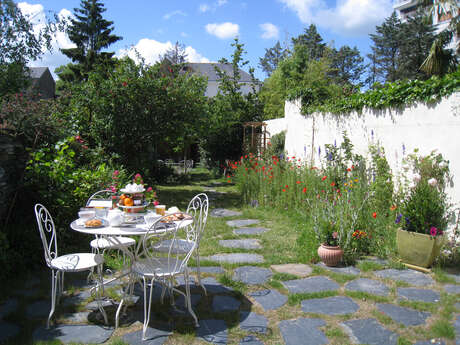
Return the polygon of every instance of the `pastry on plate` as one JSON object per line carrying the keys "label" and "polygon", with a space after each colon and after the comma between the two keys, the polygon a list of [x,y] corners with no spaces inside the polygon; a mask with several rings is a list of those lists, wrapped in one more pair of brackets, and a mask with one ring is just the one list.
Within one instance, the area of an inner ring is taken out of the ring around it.
{"label": "pastry on plate", "polygon": [[85,222],[85,227],[98,227],[102,226],[102,221],[99,219],[92,219]]}

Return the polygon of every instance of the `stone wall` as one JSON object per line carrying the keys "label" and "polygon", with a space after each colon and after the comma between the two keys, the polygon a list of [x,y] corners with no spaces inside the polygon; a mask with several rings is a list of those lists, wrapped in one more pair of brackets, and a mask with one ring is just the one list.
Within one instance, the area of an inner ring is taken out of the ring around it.
{"label": "stone wall", "polygon": [[18,186],[18,183],[23,173],[25,165],[25,157],[26,159],[25,151],[21,143],[9,136],[0,134],[0,195],[1,199],[0,206],[0,219],[1,221],[0,226],[2,226],[15,190]]}

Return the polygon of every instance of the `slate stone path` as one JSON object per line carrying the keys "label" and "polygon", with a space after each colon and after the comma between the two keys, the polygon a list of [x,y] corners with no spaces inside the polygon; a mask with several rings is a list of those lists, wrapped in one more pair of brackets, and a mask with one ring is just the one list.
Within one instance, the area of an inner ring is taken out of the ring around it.
{"label": "slate stone path", "polygon": [[[263,246],[264,234],[268,231],[258,219],[234,219],[227,221],[229,238],[220,241],[215,254],[201,258],[213,266],[201,266],[202,280],[208,295],[194,282],[196,269],[191,268],[192,307],[199,318],[199,327],[193,330],[193,320],[187,312],[185,298],[176,295],[174,307],[169,304],[170,296],[166,294],[164,305],[160,304],[161,288],[157,285],[152,292],[155,303],[145,342],[141,340],[143,316],[143,290],[136,284],[132,303],[121,319],[122,327],[118,330],[100,323],[101,317],[96,304],[91,298],[85,275],[67,281],[66,287],[73,286],[73,293],[63,296],[56,312],[56,322],[48,331],[45,327],[50,305],[49,290],[40,293],[39,284],[49,287],[49,273],[29,281],[0,301],[0,345],[7,340],[8,344],[22,344],[24,324],[30,334],[26,343],[59,339],[62,343],[103,344],[113,345],[118,338],[125,344],[136,345],[191,344],[194,337],[197,344],[223,344],[256,345],[272,344],[297,345],[347,344],[396,345],[403,338],[402,344],[429,345],[460,345],[460,275],[448,274],[449,283],[436,283],[433,275],[410,270],[399,270],[389,267],[387,260],[369,259],[382,266],[375,271],[365,272],[354,266],[328,267],[322,264],[287,263],[269,266],[259,251]],[[431,324],[438,316],[444,297],[452,301],[452,315],[445,326],[452,330],[454,338],[429,338]],[[223,209],[213,209],[210,214],[215,218],[242,217],[240,212]],[[102,303],[112,317],[117,306],[116,300],[107,299]],[[121,293],[123,287],[111,283],[111,293]],[[176,280],[184,292],[184,278]]]}

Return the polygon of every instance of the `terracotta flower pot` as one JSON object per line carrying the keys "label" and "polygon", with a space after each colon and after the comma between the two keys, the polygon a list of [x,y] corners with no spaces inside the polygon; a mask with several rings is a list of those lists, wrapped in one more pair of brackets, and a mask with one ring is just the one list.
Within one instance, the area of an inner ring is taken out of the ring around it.
{"label": "terracotta flower pot", "polygon": [[338,246],[330,246],[325,244],[321,244],[317,251],[320,258],[323,263],[328,266],[335,266],[341,262],[343,255],[343,250]]}
{"label": "terracotta flower pot", "polygon": [[435,259],[439,254],[444,241],[444,236],[432,236],[420,233],[410,232],[400,229],[398,229],[396,238],[399,255],[403,262],[422,267],[430,267]]}

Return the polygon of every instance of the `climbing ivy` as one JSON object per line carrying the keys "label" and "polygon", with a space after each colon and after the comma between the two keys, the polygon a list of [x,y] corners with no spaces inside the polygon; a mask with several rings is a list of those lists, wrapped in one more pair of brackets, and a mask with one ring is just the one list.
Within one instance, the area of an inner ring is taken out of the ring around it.
{"label": "climbing ivy", "polygon": [[368,91],[364,93],[356,93],[346,97],[331,99],[320,105],[310,105],[302,104],[302,114],[311,114],[315,112],[331,113],[339,115],[356,111],[360,114],[364,107],[376,109],[382,109],[390,107],[395,107],[406,106],[415,102],[434,103],[438,101],[442,98],[460,90],[460,69],[455,72],[448,74],[441,78],[434,76],[425,81],[413,80],[396,81],[391,83],[387,83],[384,87]]}

